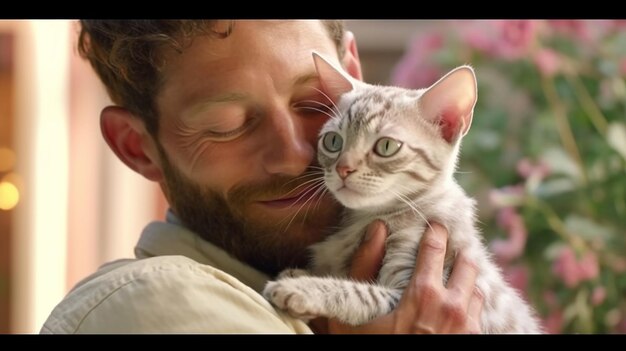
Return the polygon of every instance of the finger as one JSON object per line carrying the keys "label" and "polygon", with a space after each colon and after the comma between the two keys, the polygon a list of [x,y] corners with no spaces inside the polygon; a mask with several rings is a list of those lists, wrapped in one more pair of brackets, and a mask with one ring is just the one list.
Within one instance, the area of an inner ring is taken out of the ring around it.
{"label": "finger", "polygon": [[416,260],[416,268],[414,272],[414,276],[437,284],[442,284],[443,269],[448,235],[447,230],[441,225],[437,223],[431,223],[431,226],[427,229],[422,238],[419,247]]}
{"label": "finger", "polygon": [[357,250],[353,258],[350,271],[350,277],[357,280],[375,280],[380,269],[384,255],[385,242],[387,231],[384,221],[376,220],[369,226],[363,242]]}
{"label": "finger", "polygon": [[481,291],[476,287],[474,287],[472,295],[470,299],[468,310],[468,315],[470,323],[468,327],[468,333],[481,333],[482,331],[481,318],[483,305],[484,301],[484,297]]}
{"label": "finger", "polygon": [[354,326],[343,323],[336,319],[328,319],[328,330],[330,334],[383,334],[400,333],[392,328],[395,326],[393,314],[388,314],[376,318],[364,324]]}
{"label": "finger", "polygon": [[309,321],[309,327],[313,330],[315,334],[328,334],[329,332],[329,321],[327,318],[323,317],[318,317]]}
{"label": "finger", "polygon": [[447,284],[447,289],[456,294],[464,306],[468,306],[471,298],[474,292],[477,274],[478,274],[478,268],[475,263],[471,261],[462,250],[456,257],[452,272]]}

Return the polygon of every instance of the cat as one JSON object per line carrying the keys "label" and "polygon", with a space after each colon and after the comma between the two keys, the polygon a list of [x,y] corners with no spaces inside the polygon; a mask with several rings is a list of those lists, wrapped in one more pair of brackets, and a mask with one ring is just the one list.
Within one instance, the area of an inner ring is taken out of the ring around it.
{"label": "cat", "polygon": [[[313,255],[310,270],[284,270],[276,280],[266,284],[263,294],[275,306],[305,320],[318,316],[333,317],[352,325],[358,325],[394,310],[410,280],[414,267],[419,241],[430,220],[444,224],[449,233],[444,276],[446,282],[456,253],[463,248],[479,270],[476,284],[484,296],[481,326],[483,333],[542,333],[533,310],[503,278],[498,267],[494,264],[475,225],[475,201],[469,197],[453,178],[462,137],[468,132],[477,98],[477,81],[471,66],[462,66],[453,70],[427,89],[413,90],[403,88],[371,85],[354,79],[314,51],[313,58],[322,87],[333,104],[334,116],[321,128],[318,146],[318,160],[324,171],[325,186],[346,209],[341,230],[309,248]],[[346,278],[353,254],[362,241],[367,226],[376,219],[383,219],[389,231],[383,263],[375,283],[356,282]]]}

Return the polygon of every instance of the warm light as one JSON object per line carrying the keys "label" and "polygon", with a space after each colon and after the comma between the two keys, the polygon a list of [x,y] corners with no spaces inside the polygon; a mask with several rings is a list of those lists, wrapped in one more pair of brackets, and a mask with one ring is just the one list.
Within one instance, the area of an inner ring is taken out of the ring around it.
{"label": "warm light", "polygon": [[10,149],[4,147],[0,147],[0,172],[4,172],[13,169],[13,168],[15,164],[15,153]]}
{"label": "warm light", "polygon": [[21,176],[14,172],[13,172],[6,174],[4,177],[0,178],[0,182],[6,182],[11,183],[16,186],[18,190],[24,190],[24,182]]}
{"label": "warm light", "polygon": [[11,323],[12,331],[18,333],[37,333],[54,307],[66,293],[66,265],[67,237],[69,161],[68,157],[70,101],[69,92],[71,41],[71,21],[34,20],[19,22],[22,31],[17,41],[15,67],[16,97],[16,154],[19,158],[14,169],[25,179],[21,189],[17,183],[20,194],[20,203],[13,211],[14,221],[12,247],[12,276]]}
{"label": "warm light", "polygon": [[16,186],[9,182],[4,181],[0,183],[0,210],[7,210],[7,211],[12,209],[16,206],[19,201],[19,192]]}

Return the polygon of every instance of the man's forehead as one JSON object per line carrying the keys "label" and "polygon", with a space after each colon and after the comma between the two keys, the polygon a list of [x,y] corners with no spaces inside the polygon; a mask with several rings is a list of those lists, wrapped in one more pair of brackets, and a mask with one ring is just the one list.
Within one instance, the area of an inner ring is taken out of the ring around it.
{"label": "man's forehead", "polygon": [[[329,57],[336,57],[336,48],[320,22],[306,21],[243,21],[236,23],[229,38],[222,39],[203,37],[197,38],[189,49],[179,55],[168,69],[164,71],[164,83],[157,97],[158,108],[180,113],[196,104],[210,102],[217,96],[221,100],[223,95],[227,95],[229,100],[235,95],[240,96],[239,100],[249,99],[256,86],[270,79],[278,90],[284,92],[297,86],[316,85],[317,77],[311,54],[313,50],[322,52]],[[277,26],[283,28],[278,32],[274,31]],[[319,36],[325,36],[326,40],[322,40]]]}

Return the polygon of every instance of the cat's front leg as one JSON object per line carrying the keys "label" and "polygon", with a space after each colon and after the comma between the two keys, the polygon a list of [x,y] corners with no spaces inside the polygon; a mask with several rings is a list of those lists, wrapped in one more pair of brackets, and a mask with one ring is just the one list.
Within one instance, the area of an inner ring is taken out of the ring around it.
{"label": "cat's front leg", "polygon": [[309,319],[316,317],[324,317],[335,318],[345,323],[356,325],[362,324],[378,316],[389,313],[397,304],[402,294],[402,289],[391,289],[381,285],[357,282],[343,278],[329,277],[303,276],[296,278],[287,278],[267,283],[263,295],[278,308],[286,311],[296,318]]}
{"label": "cat's front leg", "polygon": [[[268,282],[264,289],[263,294],[265,298],[278,308],[286,311],[295,318],[299,318],[304,320],[308,320],[324,314],[323,311],[323,300],[315,299],[315,294],[311,295],[307,287],[309,286],[306,277],[295,277],[297,278],[283,277],[276,281],[272,281]],[[283,271],[280,276],[284,273],[289,274],[294,273]],[[303,272],[295,272],[297,274]]]}

